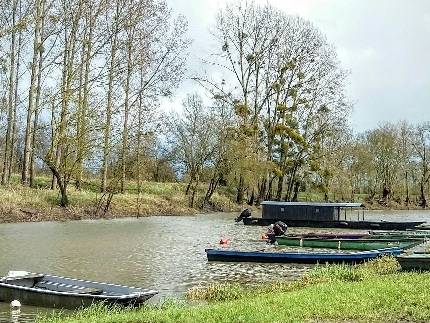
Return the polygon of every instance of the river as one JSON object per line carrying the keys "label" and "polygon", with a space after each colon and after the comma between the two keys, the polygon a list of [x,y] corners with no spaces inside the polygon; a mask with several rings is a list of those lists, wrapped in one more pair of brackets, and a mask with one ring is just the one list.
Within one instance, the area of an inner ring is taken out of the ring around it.
{"label": "river", "polygon": [[[207,263],[204,248],[217,247],[221,237],[232,238],[231,246],[243,249],[260,249],[267,248],[264,242],[257,241],[266,228],[253,226],[244,226],[233,222],[235,215],[226,213],[216,213],[195,216],[130,218],[107,220],[98,220],[5,224],[0,224],[0,275],[6,274],[10,270],[25,270],[121,284],[156,289],[161,293],[152,301],[156,302],[165,297],[179,297],[191,287],[213,282],[230,282],[253,283],[284,279],[295,279],[312,267],[308,265],[286,264]],[[366,221],[379,219],[396,221],[417,220],[430,221],[430,213],[425,211],[368,211],[365,216]],[[0,303],[0,322],[33,322],[37,312],[50,311],[46,309],[24,306],[19,315],[10,311],[8,304]],[[291,232],[306,230],[292,227]]]}

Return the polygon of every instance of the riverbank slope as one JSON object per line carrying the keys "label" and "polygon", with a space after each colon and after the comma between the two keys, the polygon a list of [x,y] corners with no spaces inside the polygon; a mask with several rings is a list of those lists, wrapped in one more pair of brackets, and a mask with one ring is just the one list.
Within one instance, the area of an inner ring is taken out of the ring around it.
{"label": "riverbank slope", "polygon": [[[108,210],[106,210],[108,195],[100,193],[99,186],[97,180],[84,182],[80,191],[70,184],[68,190],[70,205],[66,208],[59,207],[60,193],[56,190],[50,190],[50,177],[37,177],[35,187],[31,188],[22,186],[19,181],[19,177],[15,175],[11,184],[7,186],[0,186],[0,223],[11,222],[50,221],[65,221],[70,220],[159,215],[190,215],[207,211],[238,212],[250,205],[239,205],[234,201],[235,192],[224,187],[219,188],[212,196],[211,203],[202,208],[202,203],[207,187],[204,183],[199,186],[194,201],[194,206],[190,208],[190,195],[185,195],[186,183],[180,183],[142,182],[140,195],[135,183],[131,182],[127,184],[124,194],[117,193],[113,194]],[[367,201],[365,194],[355,196],[355,202],[362,202],[367,209],[377,210],[396,209],[423,209],[414,204],[408,206],[392,201],[386,205],[382,205],[376,201]],[[299,201],[323,201],[324,197],[322,193],[300,192]]]}
{"label": "riverbank slope", "polygon": [[168,302],[157,307],[149,306],[137,310],[123,309],[110,309],[100,306],[93,307],[68,316],[58,315],[39,318],[39,322],[189,322],[341,322],[351,321],[358,322],[422,322],[430,320],[430,304],[428,300],[428,291],[430,287],[430,273],[400,273],[397,261],[392,258],[384,258],[358,266],[339,265],[318,267],[295,283],[276,283],[258,287],[248,288],[235,284],[222,287],[210,286],[199,291],[190,291],[188,296],[192,298],[204,299],[206,303],[198,305],[183,303]]}
{"label": "riverbank slope", "polygon": [[0,186],[0,223],[11,222],[50,221],[61,221],[87,219],[158,215],[190,215],[208,210],[213,211],[238,211],[242,208],[230,200],[225,193],[214,193],[210,205],[202,209],[199,196],[204,196],[204,186],[199,192],[194,207],[189,207],[189,197],[184,194],[186,187],[181,183],[168,183],[144,182],[141,187],[141,191],[139,195],[133,182],[128,185],[124,194],[117,193],[112,195],[111,202],[107,211],[105,209],[109,195],[100,193],[97,183],[88,182],[79,190],[70,185],[68,189],[70,205],[66,208],[58,207],[60,196],[58,191],[49,189],[49,178],[39,177],[35,188],[25,187],[16,182],[8,186]]}

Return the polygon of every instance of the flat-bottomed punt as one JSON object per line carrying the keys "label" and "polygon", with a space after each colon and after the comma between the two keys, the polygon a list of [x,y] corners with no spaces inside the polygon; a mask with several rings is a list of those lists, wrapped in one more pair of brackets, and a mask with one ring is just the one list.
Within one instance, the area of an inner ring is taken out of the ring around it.
{"label": "flat-bottomed punt", "polygon": [[414,254],[397,256],[396,258],[400,265],[403,270],[429,271],[430,269],[430,254],[422,253],[419,254],[415,253]]}
{"label": "flat-bottomed punt", "polygon": [[252,217],[243,219],[243,224],[248,225],[267,226],[281,220],[290,227],[303,227],[326,228],[342,228],[346,229],[369,230],[404,230],[413,229],[426,222],[424,221],[392,222],[382,221],[355,221],[341,220],[337,221],[301,220],[293,220],[274,218],[275,219],[265,218],[257,218]]}
{"label": "flat-bottomed punt", "polygon": [[290,246],[294,246],[316,248],[324,248],[346,250],[374,250],[384,248],[396,247],[402,249],[410,248],[424,242],[424,239],[407,239],[403,240],[391,239],[340,239],[318,238],[307,238],[283,236],[276,237],[276,241],[279,245]]}
{"label": "flat-bottomed punt", "polygon": [[89,306],[96,302],[103,302],[107,305],[118,304],[128,306],[138,306],[158,293],[154,290],[131,287],[113,284],[103,283],[44,274],[40,274],[25,272],[12,272],[5,276],[0,278],[0,301],[5,302],[10,302],[13,300],[19,300],[22,304],[46,307],[73,309]]}
{"label": "flat-bottomed punt", "polygon": [[377,237],[398,238],[430,238],[430,231],[412,230],[409,230],[405,231],[369,231],[369,237],[372,238],[376,236]]}
{"label": "flat-bottomed punt", "polygon": [[205,249],[209,261],[243,262],[255,262],[278,263],[358,263],[377,258],[386,255],[400,255],[401,250],[397,248],[388,248],[378,250],[358,252],[348,253],[335,253],[313,252],[267,252],[255,251],[251,252],[245,251],[226,250],[216,249]]}
{"label": "flat-bottomed punt", "polygon": [[367,238],[371,236],[368,232],[363,233],[355,232],[304,232],[306,233],[301,233],[287,234],[286,236],[290,237],[311,238],[319,238],[324,239],[322,238],[332,239],[336,238],[341,239],[354,239]]}

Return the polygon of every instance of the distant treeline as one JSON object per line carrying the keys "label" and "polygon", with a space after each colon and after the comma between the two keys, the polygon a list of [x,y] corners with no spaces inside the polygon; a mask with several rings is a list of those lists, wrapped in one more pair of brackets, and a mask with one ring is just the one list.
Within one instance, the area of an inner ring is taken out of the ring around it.
{"label": "distant treeline", "polygon": [[[430,123],[415,125],[404,123],[382,125],[377,129],[357,135],[348,127],[351,108],[344,91],[347,73],[341,69],[335,50],[320,31],[309,22],[298,17],[292,17],[268,5],[260,6],[245,2],[228,5],[218,13],[213,31],[213,52],[204,61],[201,71],[191,77],[206,95],[204,99],[198,94],[189,94],[183,105],[183,112],[163,114],[158,107],[161,98],[172,96],[184,76],[190,41],[187,37],[187,23],[184,17],[174,18],[164,0],[137,1],[75,0],[38,0],[32,1],[10,0],[1,3],[0,57],[1,135],[1,184],[9,185],[13,173],[20,173],[22,185],[34,186],[35,173],[50,173],[52,177],[51,189],[60,189],[62,207],[68,204],[68,186],[71,182],[79,190],[86,178],[100,178],[100,192],[124,193],[126,181],[136,181],[139,194],[142,181],[185,181],[190,206],[203,207],[211,204],[212,195],[222,187],[238,203],[257,204],[264,199],[297,200],[300,191],[322,192],[326,199],[354,199],[356,194],[365,194],[383,204],[393,199],[402,204],[414,203],[425,207],[428,203],[430,168],[428,154],[430,146]],[[198,188],[207,184],[206,194],[202,195]]]}

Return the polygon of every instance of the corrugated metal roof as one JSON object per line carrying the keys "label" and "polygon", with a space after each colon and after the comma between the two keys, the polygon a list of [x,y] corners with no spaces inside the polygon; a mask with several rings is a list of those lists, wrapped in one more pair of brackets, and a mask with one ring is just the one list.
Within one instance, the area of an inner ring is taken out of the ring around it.
{"label": "corrugated metal roof", "polygon": [[359,208],[365,206],[361,203],[335,203],[313,202],[291,202],[269,201],[264,201],[260,204],[263,205],[269,205],[290,206],[305,206],[326,207],[332,207],[351,208]]}

